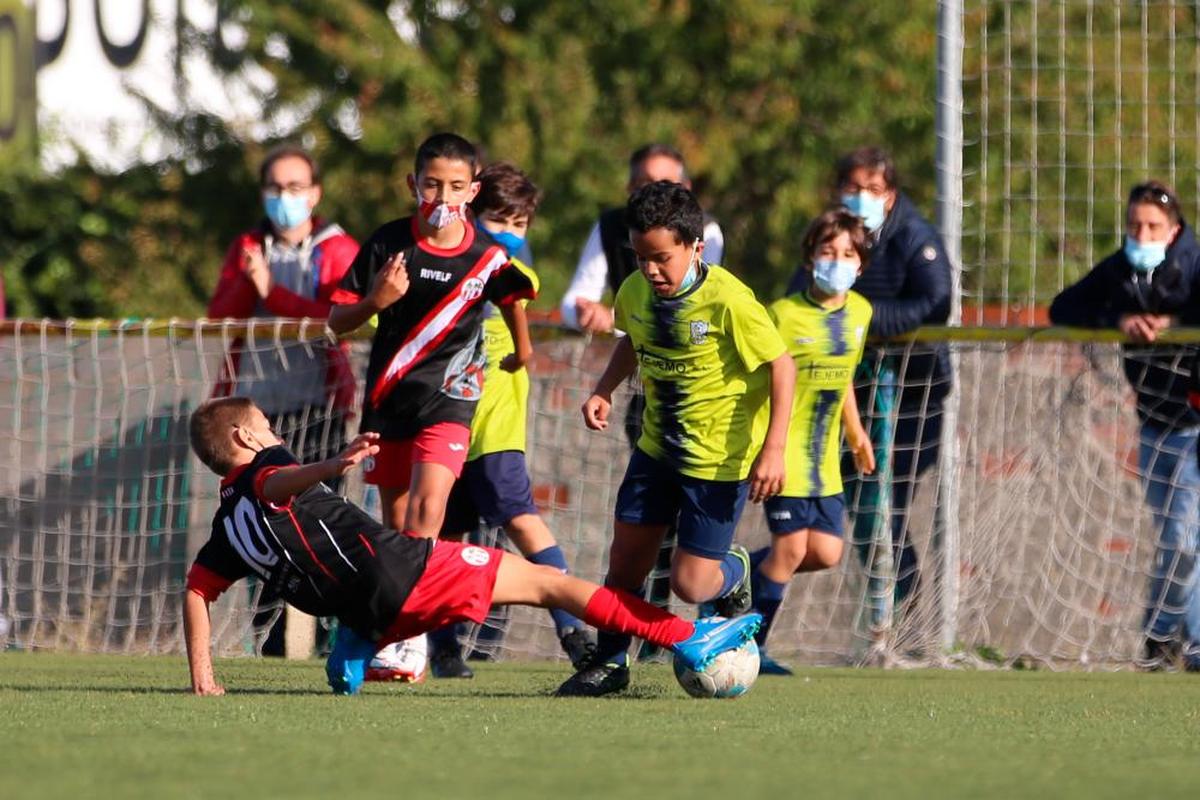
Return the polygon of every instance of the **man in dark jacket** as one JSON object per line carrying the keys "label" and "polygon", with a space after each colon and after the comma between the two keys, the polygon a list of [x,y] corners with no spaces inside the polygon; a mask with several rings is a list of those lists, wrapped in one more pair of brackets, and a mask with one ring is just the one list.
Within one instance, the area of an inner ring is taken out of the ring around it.
{"label": "man in dark jacket", "polygon": [[[910,346],[868,347],[855,380],[856,396],[863,422],[875,446],[877,468],[874,475],[846,482],[847,503],[853,518],[853,545],[865,565],[889,507],[896,583],[895,598],[899,603],[912,596],[918,580],[917,558],[908,533],[908,514],[917,478],[937,461],[942,425],[943,400],[951,388],[952,376],[947,346]],[[870,301],[873,310],[868,336],[875,339],[897,337],[925,325],[945,325],[950,312],[951,267],[938,232],[899,189],[893,160],[879,148],[865,146],[842,157],[835,166],[840,203],[862,218],[871,235],[870,263],[853,287]],[[884,627],[888,600],[869,590],[870,622],[873,628]],[[788,287],[789,294],[806,289],[810,272],[799,268]],[[853,467],[843,470],[848,475],[857,475]]]}
{"label": "man in dark jacket", "polygon": [[1122,345],[1123,370],[1135,394],[1139,422],[1139,470],[1158,533],[1157,551],[1151,575],[1145,617],[1144,666],[1153,670],[1174,659],[1183,644],[1186,667],[1200,671],[1200,592],[1196,591],[1197,528],[1200,522],[1200,467],[1197,463],[1197,439],[1200,434],[1200,415],[1188,405],[1189,373],[1196,354],[1192,348],[1157,348],[1152,346],[1161,331],[1175,324],[1195,325],[1200,317],[1200,246],[1182,218],[1177,198],[1165,184],[1150,180],[1133,188],[1128,201],[1124,247],[1101,261],[1078,282],[1062,291],[1051,304],[1050,317],[1054,324],[1090,328],[1119,328],[1132,343]]}

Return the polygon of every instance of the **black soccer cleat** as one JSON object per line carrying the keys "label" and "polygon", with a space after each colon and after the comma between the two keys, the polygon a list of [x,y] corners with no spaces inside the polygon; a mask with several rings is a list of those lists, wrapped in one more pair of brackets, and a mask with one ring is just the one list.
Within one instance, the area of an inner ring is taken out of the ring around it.
{"label": "black soccer cleat", "polygon": [[586,631],[573,628],[567,628],[560,638],[561,647],[571,662],[574,669],[581,670],[588,666],[593,658],[596,651],[596,644]]}
{"label": "black soccer cleat", "polygon": [[1154,672],[1177,668],[1182,655],[1182,647],[1178,640],[1171,640],[1163,641],[1150,636],[1145,639],[1141,656],[1137,665],[1144,671]]}
{"label": "black soccer cleat", "polygon": [[559,687],[555,694],[559,697],[599,697],[619,692],[627,688],[630,681],[630,671],[628,666],[614,663],[603,663],[585,667],[570,677]]}
{"label": "black soccer cleat", "polygon": [[429,667],[434,677],[440,679],[447,678],[470,679],[474,677],[473,670],[468,666],[457,652],[451,651],[437,651],[430,658]]}

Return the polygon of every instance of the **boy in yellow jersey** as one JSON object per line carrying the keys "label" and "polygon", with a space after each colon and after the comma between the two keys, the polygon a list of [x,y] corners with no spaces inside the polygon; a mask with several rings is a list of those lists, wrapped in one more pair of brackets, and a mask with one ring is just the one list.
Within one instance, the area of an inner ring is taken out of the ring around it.
{"label": "boy in yellow jersey", "polygon": [[[765,616],[757,638],[761,650],[761,674],[791,675],[792,669],[770,658],[764,648],[770,626],[793,574],[828,569],[840,562],[845,511],[841,473],[841,436],[842,426],[857,468],[866,474],[875,470],[872,444],[860,421],[851,383],[862,354],[871,314],[870,302],[850,289],[866,265],[869,253],[867,233],[860,219],[843,208],[826,211],[809,226],[803,241],[803,266],[813,274],[808,289],[773,302],[767,309],[795,362],[797,375],[786,457],[787,479],[781,493],[763,504],[773,544],[753,553],[753,606]],[[764,427],[768,419],[760,412],[758,426]]]}
{"label": "boy in yellow jersey", "polygon": [[[529,376],[524,368],[511,372],[500,369],[500,363],[513,349],[513,340],[497,307],[489,305],[483,327],[487,361],[482,392],[471,426],[470,444],[464,471],[451,493],[440,538],[458,540],[478,528],[481,518],[489,527],[503,527],[516,548],[531,562],[568,573],[566,558],[535,506],[525,455]],[[508,163],[493,163],[476,176],[481,188],[470,205],[477,230],[505,248],[513,266],[522,271],[537,289],[539,282],[530,265],[516,257],[524,248],[526,235],[540,200],[540,191],[524,173]],[[461,658],[457,624],[430,633],[430,667],[435,677],[472,677],[473,673]],[[584,623],[571,613],[557,608],[549,610],[563,648],[576,668],[583,665],[595,648]]]}
{"label": "boy in yellow jersey", "polygon": [[[669,524],[677,519],[678,545],[672,562],[671,581],[673,592],[687,603],[712,603],[712,611],[728,617],[744,613],[750,606],[748,553],[730,545],[746,496],[758,503],[780,492],[784,482],[784,454],[795,373],[791,357],[766,312],[749,289],[724,268],[703,263],[703,214],[693,194],[681,185],[662,181],[640,188],[628,202],[626,218],[640,271],[623,281],[615,301],[615,326],[626,332],[583,410],[586,425],[593,430],[607,429],[613,391],[640,366],[646,401],[642,431],[618,494],[606,584],[640,593]],[[625,689],[629,684],[628,636],[600,633],[592,662],[559,687],[560,696],[600,696]],[[769,402],[766,436],[756,436],[754,422],[761,406]]]}

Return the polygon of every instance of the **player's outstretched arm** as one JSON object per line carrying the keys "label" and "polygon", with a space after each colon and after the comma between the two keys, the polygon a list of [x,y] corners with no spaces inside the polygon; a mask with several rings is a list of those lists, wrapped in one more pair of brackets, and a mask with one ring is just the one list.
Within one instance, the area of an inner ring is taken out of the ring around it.
{"label": "player's outstretched arm", "polygon": [[294,497],[319,482],[334,479],[343,475],[366,458],[379,452],[379,433],[362,433],[350,442],[342,452],[332,458],[309,465],[282,467],[271,473],[263,483],[262,490],[263,498],[276,505],[286,505]]}
{"label": "player's outstretched arm", "polygon": [[750,485],[749,500],[758,503],[781,492],[785,481],[785,454],[789,422],[792,411],[795,380],[795,366],[791,355],[785,352],[768,363],[770,382],[770,415],[768,427],[762,447],[750,471]]}
{"label": "player's outstretched arm", "polygon": [[519,371],[528,363],[533,351],[526,312],[524,306],[518,302],[500,306],[501,314],[514,341],[514,352],[504,357],[500,364],[500,369],[511,373]]}
{"label": "player's outstretched arm", "polygon": [[343,305],[336,305],[331,309],[327,322],[328,327],[336,334],[342,334],[355,330],[363,325],[372,317],[401,299],[408,292],[409,282],[406,261],[403,253],[397,253],[389,259],[375,276],[368,294],[357,302]]}
{"label": "player's outstretched arm", "polygon": [[868,475],[874,472],[876,464],[873,446],[871,441],[861,422],[854,390],[853,378],[851,378],[842,411],[842,419],[845,436],[853,457],[856,467],[860,473]]}
{"label": "player's outstretched arm", "polygon": [[582,411],[586,425],[590,430],[604,431],[608,425],[607,419],[611,408],[611,393],[636,370],[637,360],[630,337],[626,336],[618,341],[607,366],[595,387],[592,394],[583,405]]}
{"label": "player's outstretched arm", "polygon": [[208,601],[197,592],[186,589],[183,616],[186,648],[191,678],[191,687],[194,694],[204,696],[218,696],[224,694],[224,688],[215,681],[212,665],[210,640],[211,634],[211,626]]}

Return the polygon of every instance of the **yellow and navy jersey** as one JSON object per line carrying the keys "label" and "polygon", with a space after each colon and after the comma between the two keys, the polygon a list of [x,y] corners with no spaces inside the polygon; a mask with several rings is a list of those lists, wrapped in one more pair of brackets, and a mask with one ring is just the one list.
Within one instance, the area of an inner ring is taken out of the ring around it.
{"label": "yellow and navy jersey", "polygon": [[[796,383],[786,451],[786,482],[781,495],[789,497],[825,497],[843,492],[840,462],[841,414],[854,371],[861,359],[872,312],[870,302],[851,290],[842,306],[827,309],[803,293],[790,295],[771,304],[768,311],[796,364]],[[761,412],[756,428],[765,432],[768,416]]]}
{"label": "yellow and navy jersey", "polygon": [[711,480],[744,480],[761,446],[762,434],[756,435],[754,421],[761,406],[768,405],[769,373],[760,367],[785,353],[784,344],[765,310],[751,290],[725,269],[715,265],[703,265],[701,278],[687,292],[672,298],[657,297],[640,271],[623,281],[615,301],[615,327],[626,331],[637,357],[646,399],[642,432],[637,446],[651,457],[669,464],[684,475]]}
{"label": "yellow and navy jersey", "polygon": [[[500,369],[500,362],[515,350],[513,338],[497,306],[488,302],[483,326],[486,363],[482,393],[471,424],[471,436],[467,460],[474,460],[483,455],[506,451],[524,451],[526,447],[526,421],[530,381],[527,372],[524,368],[512,374]],[[534,292],[539,291],[539,281],[532,268],[515,258],[510,258],[510,264],[525,275],[532,284]]]}

